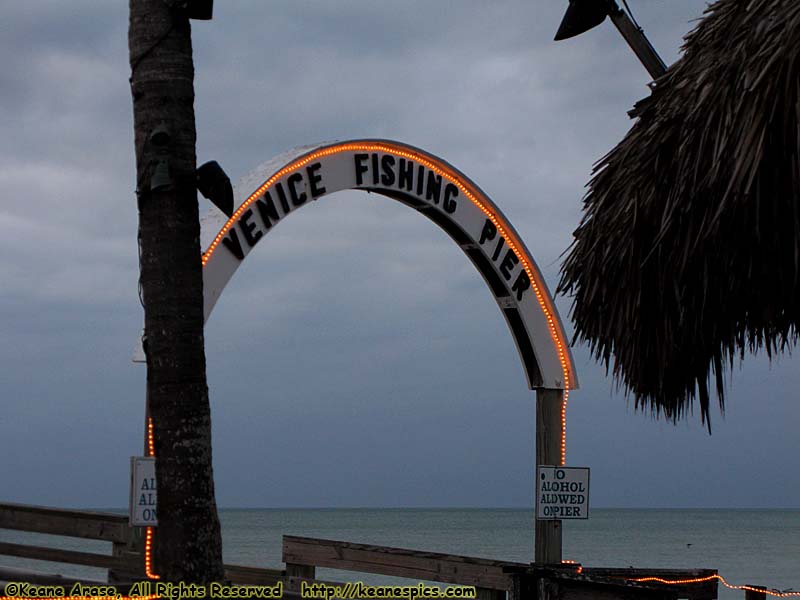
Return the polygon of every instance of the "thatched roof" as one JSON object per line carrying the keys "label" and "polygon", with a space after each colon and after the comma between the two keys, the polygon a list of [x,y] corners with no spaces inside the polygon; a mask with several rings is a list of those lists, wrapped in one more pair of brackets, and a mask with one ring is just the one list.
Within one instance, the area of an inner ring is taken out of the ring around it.
{"label": "thatched roof", "polygon": [[699,400],[701,418],[708,423],[710,397],[714,391],[723,407],[725,371],[747,350],[765,349],[770,355],[797,341],[800,312],[800,76],[800,3],[796,0],[720,0],[709,7],[696,29],[687,36],[682,56],[655,85],[651,96],[637,106],[638,119],[623,141],[597,164],[585,201],[584,216],[562,269],[560,292],[574,295],[573,315],[577,339],[588,341],[595,356],[605,362],[639,406],[677,421]]}

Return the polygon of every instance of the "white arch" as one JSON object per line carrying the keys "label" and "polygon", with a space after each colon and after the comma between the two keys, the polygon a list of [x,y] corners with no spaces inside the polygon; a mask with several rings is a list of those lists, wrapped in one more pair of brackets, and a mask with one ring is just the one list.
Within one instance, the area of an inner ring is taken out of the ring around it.
{"label": "white arch", "polygon": [[[441,159],[414,147],[393,141],[368,139],[300,147],[268,161],[243,178],[235,188],[237,208],[230,220],[214,209],[202,220],[203,238],[210,237],[202,258],[204,285],[204,316],[207,320],[230,279],[255,245],[292,212],[328,194],[347,189],[357,189],[379,193],[412,207],[435,222],[451,236],[479,270],[493,294],[508,324],[517,347],[530,388],[577,389],[578,383],[572,358],[558,313],[537,266],[518,234],[496,205],[465,175]],[[144,358],[139,349],[135,360]]]}

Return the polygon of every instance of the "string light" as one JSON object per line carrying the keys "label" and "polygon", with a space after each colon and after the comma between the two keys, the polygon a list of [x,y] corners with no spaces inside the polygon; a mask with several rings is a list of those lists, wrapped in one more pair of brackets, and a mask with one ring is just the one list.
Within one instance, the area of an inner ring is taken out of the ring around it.
{"label": "string light", "polygon": [[153,457],[155,456],[154,446],[154,442],[153,425],[152,418],[148,418],[147,431],[148,456]]}
{"label": "string light", "polygon": [[[146,529],[144,563],[145,573],[148,578],[156,580],[161,578],[152,571],[152,553],[154,542],[154,528],[149,526]],[[147,430],[147,438],[148,456],[155,457],[154,440],[154,431],[152,418],[148,417]]]}
{"label": "string light", "polygon": [[776,597],[800,597],[800,592],[781,592],[774,590],[769,590],[746,585],[733,585],[728,583],[723,576],[716,574],[705,577],[679,580],[671,580],[655,577],[647,577],[628,580],[640,583],[655,582],[670,585],[681,585],[707,582],[716,579],[726,587],[730,589],[760,593]]}
{"label": "string light", "polygon": [[551,338],[554,344],[563,373],[563,398],[561,409],[560,465],[566,465],[566,412],[572,368],[564,346],[565,336],[557,320],[555,309],[547,295],[542,292],[543,286],[538,272],[521,251],[522,244],[506,223],[501,221],[489,207],[487,201],[479,198],[482,194],[469,183],[465,183],[450,167],[404,147],[385,142],[377,143],[364,143],[354,142],[334,145],[312,152],[282,168],[268,179],[242,203],[221,229],[202,256],[202,266],[206,265],[221,242],[239,218],[264,192],[281,178],[297,170],[318,159],[345,152],[383,152],[411,160],[448,179],[478,208],[482,211],[505,240],[509,248],[519,261],[528,277],[534,294],[546,320]]}
{"label": "string light", "polygon": [[[717,580],[729,589],[761,593],[776,597],[800,597],[800,592],[780,592],[776,590],[769,590],[746,585],[734,585],[727,582],[724,577],[718,574],[714,574],[708,576],[695,578],[672,580],[656,577],[629,578],[619,577],[621,579],[638,583],[657,583],[669,585],[683,585],[708,582],[713,580]],[[561,563],[567,566],[578,565],[577,573],[579,574],[583,571],[583,567],[573,560],[563,559]]]}
{"label": "string light", "polygon": [[154,539],[153,527],[147,527],[146,532],[144,565],[145,569],[145,573],[148,578],[155,580],[160,579],[160,576],[156,574],[152,571],[152,554]]}

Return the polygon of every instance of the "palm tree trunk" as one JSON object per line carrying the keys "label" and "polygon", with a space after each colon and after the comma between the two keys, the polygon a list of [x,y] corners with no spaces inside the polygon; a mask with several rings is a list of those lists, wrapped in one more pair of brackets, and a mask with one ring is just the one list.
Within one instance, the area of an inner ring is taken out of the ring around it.
{"label": "palm tree trunk", "polygon": [[[204,352],[202,279],[196,182],[195,131],[192,46],[189,19],[170,10],[164,0],[130,0],[129,46],[134,119],[140,237],[140,281],[144,304],[149,407],[154,426],[158,493],[158,525],[155,544],[154,567],[164,581],[205,583],[223,580],[221,540],[213,485],[210,416]],[[167,159],[171,184],[151,191],[151,180],[158,160]],[[159,146],[151,141],[151,132],[163,123],[170,131],[169,141]]]}

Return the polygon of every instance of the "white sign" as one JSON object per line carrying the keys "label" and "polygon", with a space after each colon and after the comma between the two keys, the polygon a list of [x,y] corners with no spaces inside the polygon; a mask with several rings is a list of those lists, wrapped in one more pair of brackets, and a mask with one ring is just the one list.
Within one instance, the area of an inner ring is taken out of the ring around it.
{"label": "white sign", "polygon": [[[230,220],[217,210],[203,220],[202,236],[207,244],[203,257],[204,319],[208,318],[228,282],[255,246],[298,209],[314,205],[325,196],[342,190],[355,189],[383,195],[407,205],[432,220],[454,240],[482,274],[502,311],[517,345],[530,388],[576,389],[578,384],[567,338],[543,277],[520,237],[498,207],[469,178],[441,159],[409,145],[387,140],[353,140],[300,148],[266,163],[244,178],[235,188],[235,203],[238,207]],[[144,360],[143,352],[137,352],[136,360]]]}
{"label": "white sign", "polygon": [[131,457],[131,490],[129,520],[131,526],[157,526],[157,491],[155,471],[155,457]]}
{"label": "white sign", "polygon": [[588,519],[589,499],[589,468],[560,467],[539,465],[537,469],[536,486],[536,492],[537,520]]}

